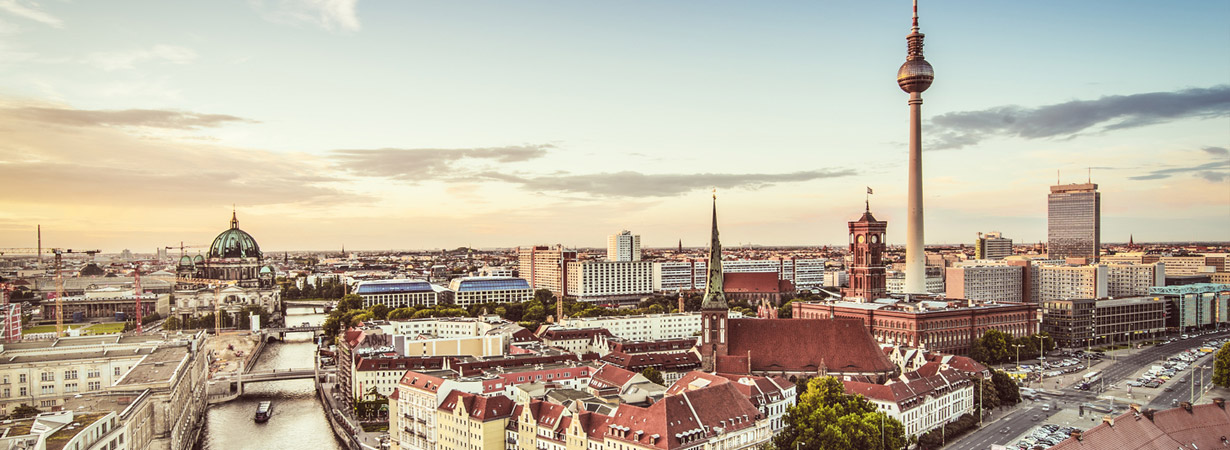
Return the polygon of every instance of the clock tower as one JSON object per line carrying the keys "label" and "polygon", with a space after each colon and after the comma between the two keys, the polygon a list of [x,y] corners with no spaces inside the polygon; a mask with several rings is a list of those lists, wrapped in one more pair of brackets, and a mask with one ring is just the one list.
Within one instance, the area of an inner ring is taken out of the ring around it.
{"label": "clock tower", "polygon": [[886,285],[886,270],[882,257],[885,245],[887,222],[876,220],[870,212],[868,204],[865,212],[858,221],[848,222],[850,249],[853,258],[849,275],[849,287],[842,290],[846,300],[868,302],[887,296]]}

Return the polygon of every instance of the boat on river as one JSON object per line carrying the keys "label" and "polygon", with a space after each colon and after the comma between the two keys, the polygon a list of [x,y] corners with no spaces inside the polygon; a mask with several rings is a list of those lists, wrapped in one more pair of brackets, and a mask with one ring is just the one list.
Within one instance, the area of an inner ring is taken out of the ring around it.
{"label": "boat on river", "polygon": [[261,423],[265,422],[269,420],[272,414],[272,401],[263,401],[259,403],[259,404],[254,418],[256,422]]}

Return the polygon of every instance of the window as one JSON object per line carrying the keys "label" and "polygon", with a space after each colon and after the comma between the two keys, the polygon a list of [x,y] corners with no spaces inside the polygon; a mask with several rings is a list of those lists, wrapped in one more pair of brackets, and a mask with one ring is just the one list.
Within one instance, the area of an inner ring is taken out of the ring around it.
{"label": "window", "polygon": [[64,379],[69,380],[73,380],[77,379],[78,374],[77,370],[69,370],[64,372]]}
{"label": "window", "polygon": [[54,381],[54,373],[52,372],[44,372],[40,374],[41,378],[41,381],[47,382],[48,381]]}
{"label": "window", "polygon": [[40,393],[43,395],[49,395],[54,394],[55,389],[54,385],[43,385],[45,386],[41,386]]}
{"label": "window", "polygon": [[87,373],[87,377],[90,378],[97,378],[101,377],[101,372],[100,370],[95,368],[96,369],[89,369]]}
{"label": "window", "polygon": [[67,383],[63,386],[65,387],[65,392],[75,392],[78,390],[77,385],[78,387],[77,383]]}
{"label": "window", "polygon": [[115,367],[114,370],[114,375],[116,376],[120,376],[121,374],[121,370],[119,367]]}
{"label": "window", "polygon": [[25,397],[28,393],[28,391],[26,387],[20,387],[19,390],[19,396]]}
{"label": "window", "polygon": [[56,405],[56,401],[54,400],[44,400],[40,402],[40,406],[45,407],[52,407]]}

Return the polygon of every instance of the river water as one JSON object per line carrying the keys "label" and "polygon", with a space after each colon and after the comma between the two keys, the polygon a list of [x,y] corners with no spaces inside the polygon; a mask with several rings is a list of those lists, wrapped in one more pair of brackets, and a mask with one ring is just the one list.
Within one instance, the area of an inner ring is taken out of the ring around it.
{"label": "river water", "polygon": [[[343,449],[336,441],[322,407],[317,398],[313,381],[305,379],[247,384],[243,396],[235,400],[210,407],[207,412],[205,429],[196,448],[202,450],[269,449],[316,449],[339,450]],[[288,335],[286,341],[269,343],[253,371],[312,367],[316,348],[310,333],[293,333]],[[286,323],[291,324],[309,323],[320,324],[324,319],[324,314],[313,314],[313,308],[290,307]],[[258,402],[267,400],[274,402],[272,419],[265,423],[256,423],[253,418]]]}

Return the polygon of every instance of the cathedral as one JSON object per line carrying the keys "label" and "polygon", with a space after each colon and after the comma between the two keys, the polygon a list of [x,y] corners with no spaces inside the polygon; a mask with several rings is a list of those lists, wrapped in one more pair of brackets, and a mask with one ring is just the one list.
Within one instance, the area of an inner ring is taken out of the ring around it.
{"label": "cathedral", "polygon": [[175,290],[174,313],[185,317],[205,315],[214,312],[220,299],[222,309],[235,312],[248,305],[259,305],[272,312],[281,309],[280,289],[276,286],[272,267],[263,265],[263,255],[257,242],[250,234],[240,229],[237,214],[233,212],[229,228],[223,231],[213,240],[206,255],[181,256],[176,268],[177,281]]}
{"label": "cathedral", "polygon": [[780,376],[794,381],[801,378],[819,376],[851,377],[881,383],[896,375],[897,368],[882,351],[860,319],[787,319],[763,318],[731,319],[723,285],[721,247],[718,230],[715,198],[713,210],[708,280],[701,307],[702,329],[697,345],[704,372],[766,376]]}

